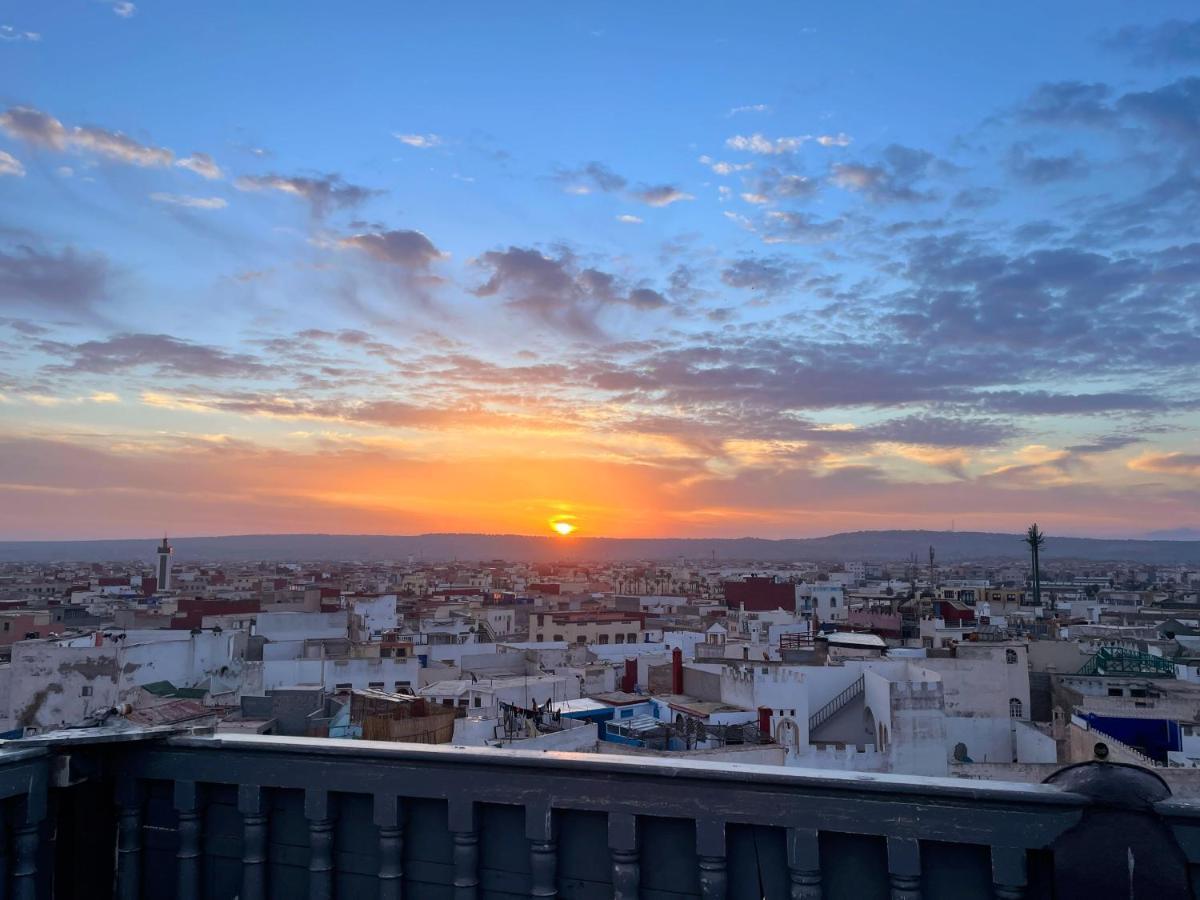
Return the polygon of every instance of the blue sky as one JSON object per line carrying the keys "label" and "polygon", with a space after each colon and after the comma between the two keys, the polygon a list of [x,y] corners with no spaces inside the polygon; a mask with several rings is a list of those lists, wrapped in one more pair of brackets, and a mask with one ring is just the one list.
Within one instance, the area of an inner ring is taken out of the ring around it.
{"label": "blue sky", "polygon": [[300,530],[538,530],[563,515],[591,534],[799,535],[862,527],[1015,528],[1031,517],[1073,534],[1187,534],[1200,525],[1200,450],[1196,391],[1200,104],[1200,29],[1193,4],[403,4],[110,2],[10,3],[0,23],[0,415],[1,535],[21,537]]}

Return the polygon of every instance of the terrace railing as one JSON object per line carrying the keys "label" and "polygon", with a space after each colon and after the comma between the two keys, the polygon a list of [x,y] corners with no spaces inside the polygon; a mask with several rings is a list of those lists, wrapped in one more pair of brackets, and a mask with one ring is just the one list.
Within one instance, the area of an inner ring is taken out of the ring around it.
{"label": "terrace railing", "polygon": [[[1189,880],[1200,874],[1200,807],[1173,799],[1155,775],[1132,767],[1098,763],[1066,771],[1061,784],[1041,785],[846,773],[689,760],[260,736],[81,734],[69,740],[13,741],[0,750],[0,802],[5,833],[0,843],[0,893],[19,898],[316,898],[482,898],[545,897],[674,900],[681,898],[952,898],[1076,896],[1064,887],[1118,864],[1122,896],[1191,897]],[[1129,847],[1080,854],[1096,833]],[[1152,895],[1143,891],[1146,878],[1157,878]]]}

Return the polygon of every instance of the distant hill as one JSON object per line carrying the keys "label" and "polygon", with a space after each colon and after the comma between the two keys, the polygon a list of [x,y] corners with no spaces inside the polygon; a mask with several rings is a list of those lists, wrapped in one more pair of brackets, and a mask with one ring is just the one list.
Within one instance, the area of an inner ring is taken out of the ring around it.
{"label": "distant hill", "polygon": [[[893,530],[852,532],[808,539],[643,539],[575,538],[568,541],[548,536],[465,534],[428,534],[408,536],[295,534],[174,538],[176,561],[335,560],[404,561],[411,557],[426,561],[476,561],[497,559],[540,562],[570,559],[602,561],[655,560],[777,561],[832,561],[856,559],[881,562],[905,560],[914,552],[924,564],[933,545],[939,563],[975,560],[1027,559],[1021,535],[997,533]],[[1041,558],[1131,562],[1159,564],[1200,563],[1200,540],[1115,540],[1049,536]],[[158,538],[136,540],[0,542],[0,562],[17,562],[150,560]]]}

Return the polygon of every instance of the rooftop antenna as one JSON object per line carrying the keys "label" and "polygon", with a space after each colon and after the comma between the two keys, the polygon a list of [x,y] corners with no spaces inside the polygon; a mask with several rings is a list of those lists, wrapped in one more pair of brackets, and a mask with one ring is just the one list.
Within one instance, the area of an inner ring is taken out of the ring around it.
{"label": "rooftop antenna", "polygon": [[929,575],[931,588],[934,584],[935,580],[935,551],[932,545],[929,548]]}

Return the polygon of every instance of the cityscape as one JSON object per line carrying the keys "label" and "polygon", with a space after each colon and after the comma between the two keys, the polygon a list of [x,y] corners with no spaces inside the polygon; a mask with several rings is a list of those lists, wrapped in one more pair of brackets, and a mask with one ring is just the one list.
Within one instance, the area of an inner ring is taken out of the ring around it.
{"label": "cityscape", "polygon": [[367,3],[18,0],[0,12],[0,894],[27,900],[346,900],[510,900],[948,900],[1200,897],[1200,23],[1194,3],[866,3]]}

